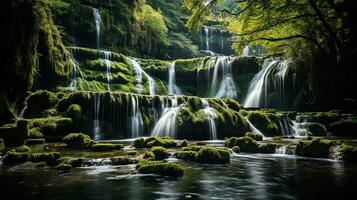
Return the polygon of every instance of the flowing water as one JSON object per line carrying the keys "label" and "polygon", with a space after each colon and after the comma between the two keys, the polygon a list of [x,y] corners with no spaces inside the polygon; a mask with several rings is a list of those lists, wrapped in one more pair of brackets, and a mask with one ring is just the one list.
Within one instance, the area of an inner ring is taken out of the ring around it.
{"label": "flowing water", "polygon": [[142,135],[143,127],[143,121],[142,116],[139,105],[139,100],[138,96],[133,95],[131,98],[131,104],[132,102],[131,109],[131,138],[135,138],[140,136]]}
{"label": "flowing water", "polygon": [[27,104],[29,97],[30,96],[26,97],[23,103],[23,107],[19,114],[18,114],[17,118],[21,119],[24,118],[25,113],[28,107],[28,102]]}
{"label": "flowing water", "polygon": [[201,101],[203,106],[203,110],[206,115],[208,119],[209,129],[209,135],[210,140],[217,140],[218,138],[217,134],[216,125],[215,119],[217,118],[216,111],[216,110],[210,107],[208,101],[206,99],[202,98]]}
{"label": "flowing water", "polygon": [[144,88],[142,84],[143,82],[143,75],[147,78],[149,86],[149,94],[152,95],[150,96],[155,95],[155,83],[154,79],[147,74],[141,67],[141,66],[138,61],[137,61],[133,59],[128,59],[131,63],[134,71],[135,73],[136,83],[137,93],[139,93],[139,94],[144,92]]}
{"label": "flowing water", "polygon": [[77,87],[77,72],[78,64],[76,60],[75,59],[75,50],[77,49],[73,48],[71,50],[71,57],[70,61],[72,66],[72,73],[71,82],[69,87],[71,91],[75,91]]}
{"label": "flowing water", "polygon": [[101,94],[97,93],[95,93],[94,96],[94,113],[93,126],[93,130],[94,140],[98,140],[102,139],[101,136],[100,116],[101,100]]}
{"label": "flowing water", "polygon": [[98,50],[100,47],[100,43],[101,25],[102,21],[100,13],[98,9],[97,8],[93,8],[92,10],[95,23],[96,29],[96,45]]}
{"label": "flowing water", "polygon": [[249,46],[245,46],[245,47],[242,52],[242,55],[247,57],[248,56],[250,55],[250,50]]}
{"label": "flowing water", "polygon": [[176,79],[175,66],[175,62],[173,62],[169,65],[168,76],[168,93],[171,95],[180,95],[182,94],[181,90],[176,84]]}
{"label": "flowing water", "polygon": [[265,135],[253,125],[247,117],[245,117],[245,118],[248,123],[250,127],[251,131],[255,133],[263,136],[263,140],[265,137]]}
{"label": "flowing water", "polygon": [[[60,174],[52,169],[17,170],[0,168],[0,189],[3,197],[12,197],[18,199],[42,200],[55,199],[165,199],[265,199],[353,199],[357,182],[357,165],[345,163],[314,160],[284,156],[253,154],[247,155],[239,154],[232,157],[229,164],[208,165],[179,161],[184,167],[185,175],[180,178],[168,178],[151,175],[135,174],[135,165],[121,166],[97,166],[78,168],[67,174]],[[13,192],[16,187],[16,193]]]}
{"label": "flowing water", "polygon": [[107,88],[110,93],[111,89],[110,84],[112,79],[112,75],[111,71],[112,63],[111,59],[112,55],[111,52],[105,51],[103,51],[104,55],[104,63],[106,67],[107,84],[108,84]]}

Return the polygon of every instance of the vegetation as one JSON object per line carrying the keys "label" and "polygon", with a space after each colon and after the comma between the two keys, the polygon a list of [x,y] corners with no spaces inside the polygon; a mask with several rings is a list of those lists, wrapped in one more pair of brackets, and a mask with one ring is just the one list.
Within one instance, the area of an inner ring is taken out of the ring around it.
{"label": "vegetation", "polygon": [[143,160],[138,163],[136,168],[137,168],[139,173],[148,174],[155,174],[159,175],[166,176],[178,177],[183,176],[184,172],[183,168],[179,165],[179,164],[171,162],[155,161],[154,161]]}

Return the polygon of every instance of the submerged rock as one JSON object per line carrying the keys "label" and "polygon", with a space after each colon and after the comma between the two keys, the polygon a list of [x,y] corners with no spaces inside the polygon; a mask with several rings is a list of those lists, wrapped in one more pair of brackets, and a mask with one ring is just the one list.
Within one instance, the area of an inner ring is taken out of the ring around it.
{"label": "submerged rock", "polygon": [[166,176],[178,177],[183,176],[184,172],[182,166],[177,163],[169,162],[158,161],[154,161],[142,160],[137,165],[137,167],[136,167],[139,173],[148,174],[155,174],[159,175]]}
{"label": "submerged rock", "polygon": [[223,149],[208,147],[204,147],[198,152],[197,157],[197,162],[201,163],[216,164],[222,164],[229,163],[230,161],[230,155],[229,151]]}

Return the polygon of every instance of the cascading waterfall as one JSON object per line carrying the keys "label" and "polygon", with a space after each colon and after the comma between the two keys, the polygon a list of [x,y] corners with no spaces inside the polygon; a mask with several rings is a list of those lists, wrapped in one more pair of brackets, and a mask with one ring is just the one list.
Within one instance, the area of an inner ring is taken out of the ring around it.
{"label": "cascading waterfall", "polygon": [[[210,90],[210,97],[219,98],[237,98],[237,88],[233,79],[232,74],[232,68],[230,60],[230,57],[226,56],[222,56],[217,58],[217,60],[215,64],[214,70],[212,78],[212,82]],[[221,77],[220,79],[218,77],[219,71],[221,68]],[[219,80],[221,81],[219,86],[218,88],[218,84]]]}
{"label": "cascading waterfall", "polygon": [[210,52],[208,51],[210,51],[209,38],[209,28],[206,26],[204,26],[205,35],[206,47],[206,51]]}
{"label": "cascading waterfall", "polygon": [[217,116],[214,109],[210,107],[208,101],[206,99],[202,98],[201,101],[203,106],[203,110],[207,117],[208,118],[209,128],[210,139],[212,140],[216,140],[218,139],[217,134],[215,119],[217,118]]}
{"label": "cascading waterfall", "polygon": [[246,57],[250,55],[250,50],[249,46],[245,46],[245,47],[242,52],[242,55]]}
{"label": "cascading waterfall", "polygon": [[255,133],[263,136],[263,140],[265,137],[265,135],[252,124],[246,116],[245,118],[248,123],[250,127],[251,131]]}
{"label": "cascading waterfall", "polygon": [[131,138],[134,138],[139,137],[143,130],[143,121],[142,116],[139,105],[139,100],[138,96],[132,96],[131,99],[132,106],[131,109]]}
{"label": "cascading waterfall", "polygon": [[71,57],[70,61],[72,66],[72,76],[71,80],[72,79],[69,87],[71,91],[72,91],[76,90],[77,86],[77,79],[76,81],[77,75],[77,70],[78,64],[74,57],[75,53],[75,48],[74,48],[72,49],[71,50]]}
{"label": "cascading waterfall", "polygon": [[149,92],[151,96],[155,95],[155,83],[154,79],[147,74],[141,67],[140,65],[136,60],[128,58],[130,59],[127,59],[131,62],[133,69],[136,75],[135,74],[136,81],[137,93],[142,93],[144,89],[143,88],[142,81],[143,83],[143,73],[148,80],[149,86]]}
{"label": "cascading waterfall", "polygon": [[169,65],[168,76],[168,91],[170,95],[180,95],[182,94],[181,90],[176,84],[176,79],[175,66],[175,62],[173,62]]}
{"label": "cascading waterfall", "polygon": [[110,84],[111,82],[112,76],[111,69],[112,65],[111,56],[112,56],[111,52],[105,51],[103,51],[104,55],[104,61],[106,68],[107,84],[109,85],[107,86],[109,93],[111,90]]}
{"label": "cascading waterfall", "polygon": [[25,98],[23,105],[24,106],[20,113],[17,117],[17,118],[22,119],[23,118],[26,111],[28,107],[28,102],[27,104],[29,97],[29,96]]}
{"label": "cascading waterfall", "polygon": [[288,117],[284,116],[280,116],[279,121],[280,130],[281,130],[283,136],[296,136],[296,132],[294,130],[292,126],[293,123]]}
{"label": "cascading waterfall", "polygon": [[310,135],[311,133],[308,129],[309,122],[308,121],[309,117],[305,115],[297,115],[295,120],[291,122],[293,123],[293,125],[292,127],[295,134],[295,136],[302,136],[306,137]]}
{"label": "cascading waterfall", "polygon": [[95,22],[96,28],[96,41],[97,49],[101,48],[100,47],[100,42],[101,26],[102,21],[101,16],[99,10],[96,8],[94,8],[92,9]]}
{"label": "cascading waterfall", "polygon": [[224,43],[223,30],[220,30],[221,44],[221,54],[224,55]]}
{"label": "cascading waterfall", "polygon": [[176,122],[176,118],[181,108],[181,105],[178,105],[177,100],[175,97],[169,100],[171,100],[171,106],[169,107],[164,108],[160,118],[153,129],[151,133],[151,135],[156,136],[169,136],[173,138],[177,138],[176,132],[177,132]]}
{"label": "cascading waterfall", "polygon": [[93,126],[93,130],[94,140],[100,140],[101,138],[101,133],[100,120],[99,115],[100,117],[101,98],[101,95],[97,93],[95,94],[94,95],[94,115]]}

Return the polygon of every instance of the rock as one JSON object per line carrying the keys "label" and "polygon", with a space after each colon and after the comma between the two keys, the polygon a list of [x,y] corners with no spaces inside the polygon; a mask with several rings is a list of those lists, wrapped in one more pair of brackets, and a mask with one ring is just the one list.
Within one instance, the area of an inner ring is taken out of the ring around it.
{"label": "rock", "polygon": [[198,152],[197,157],[197,162],[203,163],[214,164],[222,164],[229,163],[230,161],[230,155],[228,151],[223,149],[208,147],[204,147]]}
{"label": "rock", "polygon": [[90,136],[86,135],[82,133],[73,133],[69,134],[63,138],[63,142],[66,143],[69,148],[78,149],[84,149],[92,146],[95,142],[91,140]]}
{"label": "rock", "polygon": [[137,164],[137,168],[139,173],[148,174],[155,174],[159,175],[166,176],[178,177],[183,176],[184,172],[182,166],[177,163],[168,162],[158,161],[152,161],[142,160]]}

